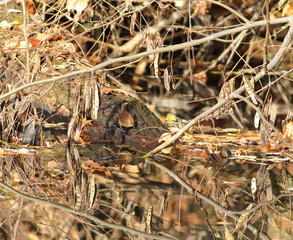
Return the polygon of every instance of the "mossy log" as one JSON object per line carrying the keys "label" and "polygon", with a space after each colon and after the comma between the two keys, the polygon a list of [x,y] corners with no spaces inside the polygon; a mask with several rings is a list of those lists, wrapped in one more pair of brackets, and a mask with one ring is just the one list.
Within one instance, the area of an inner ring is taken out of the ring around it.
{"label": "mossy log", "polygon": [[[120,94],[110,94],[102,96],[101,103],[98,113],[98,117],[82,129],[81,136],[82,140],[91,144],[105,142],[113,143],[117,146],[125,146],[130,147],[138,151],[147,152],[153,149],[159,145],[157,141],[164,132],[168,132],[168,130],[164,124],[146,107],[144,103],[136,99]],[[129,127],[124,127],[119,118],[119,114],[122,108],[133,117],[133,126]]]}

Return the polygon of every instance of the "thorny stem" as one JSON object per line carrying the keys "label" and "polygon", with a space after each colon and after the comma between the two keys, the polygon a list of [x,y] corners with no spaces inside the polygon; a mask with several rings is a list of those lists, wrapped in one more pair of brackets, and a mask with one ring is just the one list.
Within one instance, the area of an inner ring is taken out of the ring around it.
{"label": "thorny stem", "polygon": [[9,191],[9,192],[13,193],[22,198],[28,200],[38,203],[48,205],[53,207],[67,212],[85,218],[103,226],[131,233],[145,238],[163,240],[173,240],[178,238],[172,237],[165,237],[163,236],[150,234],[136,230],[132,228],[127,227],[120,225],[109,223],[89,214],[88,214],[84,212],[75,210],[68,207],[64,205],[50,201],[48,201],[28,195],[20,192],[0,181],[0,187],[2,187]]}
{"label": "thorny stem", "polygon": [[[191,41],[185,43],[177,44],[161,48],[154,49],[149,51],[142,52],[137,54],[128,56],[120,57],[108,60],[90,68],[83,70],[74,71],[63,75],[26,84],[23,85],[11,91],[0,96],[0,100],[4,99],[20,91],[33,86],[42,85],[48,83],[73,77],[79,75],[98,70],[103,69],[108,66],[115,63],[126,62],[145,57],[153,54],[179,50],[187,48],[201,44],[210,41],[214,40],[221,37],[239,32],[252,28],[262,26],[266,24],[266,20],[261,20],[263,21],[259,21],[248,23],[242,26],[229,29],[221,31],[222,32],[215,33],[203,38]],[[277,24],[286,23],[293,19],[293,17],[286,17],[282,18],[271,19],[270,25]],[[223,103],[221,106],[225,104]]]}

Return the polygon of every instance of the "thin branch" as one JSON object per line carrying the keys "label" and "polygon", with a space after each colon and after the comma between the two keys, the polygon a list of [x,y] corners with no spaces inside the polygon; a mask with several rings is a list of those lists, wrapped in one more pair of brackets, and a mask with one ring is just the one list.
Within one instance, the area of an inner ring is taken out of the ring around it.
{"label": "thin branch", "polygon": [[[206,72],[215,67],[219,61],[221,61],[228,53],[232,48],[235,52],[236,51],[242,41],[242,40],[245,36],[247,32],[247,30],[246,30],[242,32],[233,40],[232,40],[231,44],[221,53],[219,57],[210,64],[204,71]],[[234,53],[232,52],[229,58],[226,62],[229,64],[230,60],[234,55]]]}
{"label": "thin branch", "polygon": [[[222,212],[231,218],[237,221],[239,221],[240,217],[235,214],[231,213],[231,211],[230,211],[206,196],[199,192],[187,183],[175,173],[168,168],[155,161],[150,160],[146,159],[147,162],[149,162],[165,172],[169,175],[182,186],[189,192],[206,202],[212,206],[216,209]],[[255,233],[259,230],[251,224],[248,224],[247,227],[249,229],[254,233]],[[267,240],[271,239],[265,234],[260,232],[259,237],[262,239]]]}
{"label": "thin branch", "polygon": [[23,0],[20,2],[22,3],[23,19],[23,31],[26,47],[26,82],[29,83],[30,81],[30,60],[29,47],[28,30],[28,17],[26,7],[26,2],[27,1]]}
{"label": "thin branch", "polygon": [[266,76],[268,71],[268,69],[267,71],[268,57],[268,46],[270,27],[270,17],[269,4],[269,0],[265,0],[265,12],[266,16],[265,16],[267,21],[266,26],[266,30],[264,42],[263,46],[264,50],[264,57],[263,66]]}
{"label": "thin branch", "polygon": [[68,207],[64,205],[58,203],[52,202],[47,201],[39,198],[33,197],[24,193],[22,193],[16,190],[11,187],[0,181],[0,186],[22,198],[28,200],[42,204],[48,205],[53,207],[67,212],[78,216],[83,217],[96,223],[110,228],[116,229],[134,234],[145,238],[163,240],[173,240],[178,238],[162,237],[164,236],[162,236],[145,233],[137,230],[120,225],[109,223],[87,213],[75,210]]}
{"label": "thin branch", "polygon": [[266,206],[270,204],[274,203],[280,199],[284,197],[293,197],[293,193],[289,193],[285,194],[281,194],[273,199],[272,200],[258,203],[257,205],[252,208],[248,210],[234,211],[229,211],[230,213],[235,214],[243,214],[245,212],[247,214],[254,212],[261,207]]}
{"label": "thin branch", "polygon": [[244,21],[244,22],[249,23],[250,21],[242,15],[232,8],[219,1],[211,0],[205,0],[212,3],[213,4],[218,5],[226,9],[236,16],[237,17]]}
{"label": "thin branch", "polygon": [[[185,43],[177,44],[161,48],[159,48],[133,55],[116,58],[106,61],[95,66],[84,70],[80,70],[68,73],[63,75],[26,84],[19,87],[11,91],[0,96],[0,100],[4,99],[11,95],[16,93],[29,87],[40,85],[72,77],[86,73],[102,69],[112,64],[117,63],[123,62],[130,61],[151,55],[153,54],[167,52],[171,51],[175,51],[194,46],[210,41],[214,40],[221,37],[239,32],[252,28],[262,26],[266,24],[266,20],[261,20],[263,21],[258,21],[249,23],[242,26],[229,29],[216,33],[210,35],[201,39],[190,41]],[[293,19],[293,17],[286,17],[280,18],[272,19],[270,23],[271,25],[275,24],[279,24],[288,22]]]}
{"label": "thin branch", "polygon": [[[163,143],[153,150],[144,156],[142,157],[146,158],[150,157],[150,155],[157,153],[178,139],[183,133],[203,119],[207,117],[214,112],[223,106],[230,100],[239,95],[245,90],[245,86],[243,85],[229,95],[227,99],[224,99],[220,101],[215,105],[209,109],[193,119],[189,122],[181,129],[167,141]],[[271,70],[280,62],[286,51],[292,44],[293,34],[293,19],[291,16],[290,21],[290,27],[288,32],[284,39],[284,40],[281,46],[275,56],[267,66],[267,70]],[[254,77],[254,81],[257,81],[261,79],[265,74],[264,68]]]}
{"label": "thin branch", "polygon": [[23,209],[23,199],[21,199],[19,206],[19,211],[16,222],[15,221],[13,233],[14,239],[18,239],[18,234],[17,230],[19,229],[20,219],[21,221],[21,216]]}
{"label": "thin branch", "polygon": [[159,21],[156,25],[148,27],[142,31],[138,32],[133,38],[126,43],[121,46],[117,46],[110,55],[117,57],[123,55],[124,53],[128,53],[133,51],[140,43],[142,41],[145,39],[145,34],[154,34],[158,32],[163,28],[175,22],[180,18],[184,16],[185,15],[181,13],[176,11],[167,19],[163,19]]}

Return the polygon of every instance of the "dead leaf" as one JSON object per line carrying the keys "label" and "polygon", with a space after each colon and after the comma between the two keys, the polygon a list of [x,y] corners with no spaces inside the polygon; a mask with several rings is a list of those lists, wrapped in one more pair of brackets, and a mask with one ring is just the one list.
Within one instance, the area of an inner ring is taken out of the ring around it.
{"label": "dead leaf", "polygon": [[87,201],[88,207],[87,211],[88,210],[92,209],[93,205],[94,207],[95,200],[97,193],[97,188],[95,182],[95,176],[93,174],[89,174],[89,178],[88,191],[88,201],[89,199],[88,203]]}
{"label": "dead leaf", "polygon": [[232,110],[233,101],[228,99],[229,95],[233,92],[234,92],[235,88],[235,78],[233,78],[228,81],[224,83],[219,94],[218,102],[222,101],[223,99],[228,100],[227,102],[225,105],[216,111],[214,112],[213,116],[218,119],[223,113],[225,113],[230,110],[231,112]]}
{"label": "dead leaf", "polygon": [[207,76],[205,71],[200,71],[202,72],[195,73],[191,76],[193,76],[193,80],[199,82],[203,84],[205,84],[207,80]]}
{"label": "dead leaf", "polygon": [[162,148],[161,152],[166,154],[170,154],[173,148],[174,147],[168,147],[163,149]]}
{"label": "dead leaf", "polygon": [[36,47],[38,44],[39,46],[40,40],[35,38],[31,38],[30,37],[29,42],[32,47]]}
{"label": "dead leaf", "polygon": [[26,6],[26,10],[29,15],[34,15],[35,13],[35,6],[33,0],[27,0],[25,6]]}
{"label": "dead leaf", "polygon": [[[147,34],[146,37],[147,50],[153,50],[157,48],[161,48],[163,45],[163,41],[161,37],[159,32],[155,33],[157,34]],[[155,75],[158,79],[159,77],[159,53],[155,53],[157,54],[153,54],[149,55],[149,58],[152,62],[154,66]]]}
{"label": "dead leaf", "polygon": [[260,120],[260,116],[258,112],[255,113],[254,122],[254,127],[257,129],[259,126]]}
{"label": "dead leaf", "polygon": [[269,122],[274,126],[276,118],[277,112],[277,108],[275,104],[273,102],[271,105],[269,117]]}
{"label": "dead leaf", "polygon": [[236,227],[237,230],[241,228],[244,229],[246,229],[247,224],[249,220],[249,215],[252,215],[249,213],[247,213],[247,210],[250,210],[253,206],[253,204],[249,204],[248,206],[242,214],[237,222]]}
{"label": "dead leaf", "polygon": [[131,17],[130,26],[130,34],[133,35],[135,34],[135,27],[137,15],[137,12],[134,12]]}
{"label": "dead leaf", "polygon": [[167,67],[164,71],[164,85],[166,90],[169,91],[170,91],[170,77],[169,72]]}
{"label": "dead leaf", "polygon": [[151,205],[148,209],[146,216],[146,231],[147,233],[151,233],[152,229],[151,226],[151,222],[153,214],[153,208]]}
{"label": "dead leaf", "polygon": [[284,138],[289,139],[293,139],[293,112],[292,112],[288,113],[288,114],[286,118],[282,123],[282,133]]}
{"label": "dead leaf", "polygon": [[172,137],[170,133],[163,133],[159,139],[158,140],[159,143],[162,143],[167,141]]}
{"label": "dead leaf", "polygon": [[76,11],[76,13],[74,17],[75,20],[78,21],[80,20],[81,14],[83,11],[88,5],[88,0],[67,0],[66,9],[67,7],[68,12],[75,11]]}
{"label": "dead leaf", "polygon": [[258,104],[257,98],[255,93],[254,92],[254,81],[249,81],[243,74],[243,77],[242,78],[247,92],[253,103],[256,105]]}
{"label": "dead leaf", "polygon": [[211,3],[210,3],[206,1],[196,1],[194,5],[192,6],[193,12],[191,17],[194,18],[192,17],[199,16],[204,16],[207,12],[210,7],[211,7]]}

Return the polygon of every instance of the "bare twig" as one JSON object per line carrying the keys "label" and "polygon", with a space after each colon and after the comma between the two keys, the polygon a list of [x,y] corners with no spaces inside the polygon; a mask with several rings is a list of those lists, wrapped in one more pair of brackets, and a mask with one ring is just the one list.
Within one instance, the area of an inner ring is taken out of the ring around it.
{"label": "bare twig", "polygon": [[[239,220],[239,216],[236,215],[231,213],[232,212],[223,207],[222,206],[206,196],[199,192],[187,183],[175,173],[168,168],[155,161],[149,160],[147,158],[146,162],[147,161],[154,165],[168,174],[182,186],[189,192],[206,202],[211,205],[216,209],[222,212],[233,219],[237,221]],[[248,224],[247,226],[251,231],[255,233],[258,231],[256,227],[255,228],[252,224]],[[268,240],[270,239],[266,234],[262,233],[259,234],[259,235],[261,239]]]}
{"label": "bare twig", "polygon": [[267,71],[268,57],[268,46],[270,26],[270,19],[269,4],[269,0],[265,0],[265,11],[267,23],[266,24],[266,32],[264,42],[264,46],[263,44],[264,50],[264,58],[263,69],[264,69],[266,76],[268,71],[268,69]]}
{"label": "bare twig", "polygon": [[293,197],[293,193],[289,193],[285,194],[281,194],[273,199],[269,201],[263,202],[258,203],[257,205],[252,208],[248,210],[245,209],[240,211],[229,211],[230,213],[235,214],[243,214],[244,212],[248,214],[254,212],[261,207],[265,206],[269,206],[268,205],[273,203],[284,197]]}
{"label": "bare twig", "polygon": [[120,225],[109,223],[102,220],[96,217],[86,213],[72,209],[64,205],[58,203],[52,202],[51,202],[22,193],[16,190],[2,182],[0,182],[0,186],[22,198],[28,200],[42,204],[48,205],[53,207],[67,212],[78,216],[83,217],[96,223],[110,228],[116,229],[134,234],[142,237],[151,239],[168,240],[173,240],[178,238],[162,237],[164,236],[162,236],[145,233],[131,228]]}
{"label": "bare twig", "polygon": [[[211,69],[212,69],[216,66],[218,62],[222,60],[228,53],[232,48],[235,52],[236,51],[242,41],[242,40],[245,36],[247,32],[246,30],[242,32],[231,42],[231,43],[220,55],[220,56],[209,65],[205,71],[206,72]],[[228,65],[230,61],[234,54],[233,52],[232,52],[228,60],[227,59],[227,63]]]}
{"label": "bare twig", "polygon": [[19,206],[19,211],[16,222],[15,223],[13,233],[14,239],[18,239],[17,233],[18,234],[17,230],[19,229],[19,225],[21,218],[22,211],[23,209],[22,210],[23,206],[23,199],[21,199]]}
{"label": "bare twig", "polygon": [[[29,87],[46,84],[47,83],[56,81],[93,71],[97,70],[102,69],[112,64],[117,63],[123,62],[130,61],[151,55],[153,54],[179,50],[201,44],[210,41],[217,39],[217,38],[232,34],[243,31],[248,29],[265,25],[267,21],[263,20],[249,23],[242,26],[229,29],[216,33],[210,35],[201,39],[190,41],[185,43],[177,44],[161,48],[159,48],[133,55],[116,58],[106,61],[95,66],[84,70],[80,70],[68,73],[63,75],[26,84],[0,96],[0,100],[4,99],[9,96],[16,93]],[[271,19],[271,24],[279,24],[288,22],[293,19],[293,17],[285,17],[283,18]]]}
{"label": "bare twig", "polygon": [[29,83],[30,81],[30,62],[29,47],[28,30],[27,32],[28,26],[27,28],[28,23],[28,19],[26,7],[26,1],[24,0],[20,1],[22,2],[23,20],[23,29],[24,37],[26,45],[26,82]]}
{"label": "bare twig", "polygon": [[[230,94],[227,99],[224,99],[220,101],[215,105],[209,109],[193,119],[189,122],[181,129],[167,141],[160,145],[149,153],[143,157],[147,158],[151,155],[156,153],[163,149],[172,143],[176,140],[185,132],[191,127],[217,110],[227,103],[230,100],[239,95],[245,90],[245,86],[243,85],[235,91]],[[286,51],[292,44],[293,34],[293,18],[291,18],[289,31],[288,32],[280,48],[273,59],[271,61],[267,66],[267,70],[271,70],[272,69],[280,62]],[[254,77],[254,81],[257,81],[261,79],[265,74],[264,68]]]}
{"label": "bare twig", "polygon": [[115,48],[112,54],[112,56],[116,56],[114,57],[120,56],[124,53],[128,53],[133,51],[140,43],[142,41],[145,39],[145,34],[154,34],[160,31],[162,28],[167,26],[171,24],[177,20],[177,19],[182,17],[183,15],[182,13],[175,11],[168,19],[164,19],[160,21],[154,26],[149,27],[145,29],[145,30],[138,33],[130,40],[126,43],[121,46]]}
{"label": "bare twig", "polygon": [[218,5],[226,9],[236,16],[237,17],[244,21],[244,22],[249,23],[250,21],[242,15],[232,8],[231,8],[223,3],[219,1],[209,0],[206,1],[213,3],[212,4]]}

